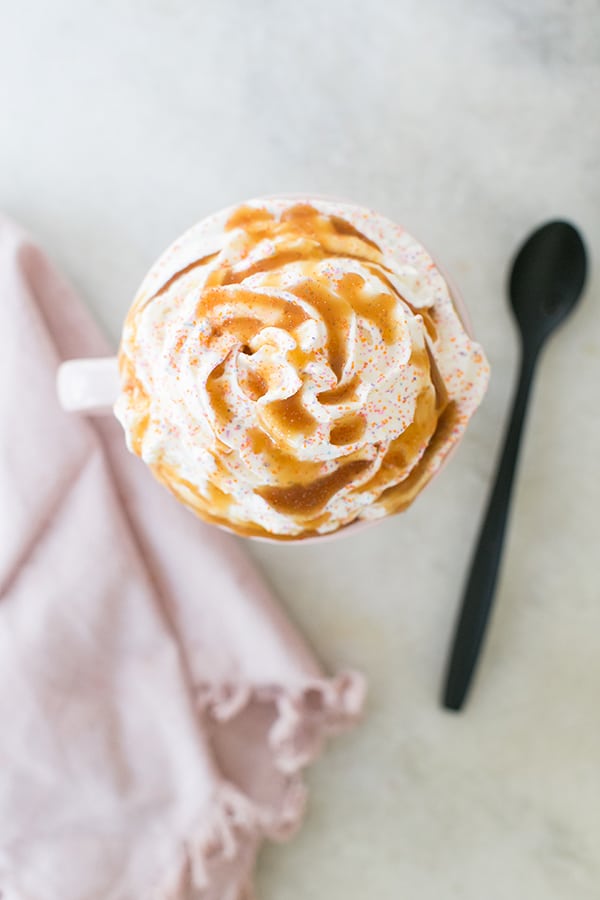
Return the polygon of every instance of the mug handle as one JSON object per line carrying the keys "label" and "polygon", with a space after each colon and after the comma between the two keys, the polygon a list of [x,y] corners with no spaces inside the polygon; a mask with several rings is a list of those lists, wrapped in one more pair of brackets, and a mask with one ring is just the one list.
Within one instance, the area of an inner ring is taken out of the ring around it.
{"label": "mug handle", "polygon": [[120,390],[120,385],[117,356],[107,358],[75,359],[64,362],[60,365],[57,374],[57,390],[59,402],[65,411],[92,414],[105,414],[111,412]]}

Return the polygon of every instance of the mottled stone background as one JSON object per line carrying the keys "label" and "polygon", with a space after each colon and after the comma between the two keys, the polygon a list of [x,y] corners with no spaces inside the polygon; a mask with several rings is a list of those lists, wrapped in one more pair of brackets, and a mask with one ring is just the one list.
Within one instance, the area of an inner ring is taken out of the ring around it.
{"label": "mottled stone background", "polygon": [[0,0],[0,206],[33,230],[75,284],[115,341],[131,296],[155,256],[182,230],[215,208],[265,192],[314,190],[363,202],[404,223],[432,249],[461,288],[494,369],[490,391],[458,454],[410,512],[361,535],[321,547],[250,547],[281,597],[329,666],[360,666],[370,678],[370,707],[362,728],[337,743],[309,775],[312,791],[307,823],[294,843],[262,854],[259,877],[261,900],[566,900],[597,900],[600,889],[600,581],[598,573],[600,486],[600,299],[597,278],[591,277],[585,303],[545,353],[535,393],[493,629],[469,708],[459,718],[439,710],[438,693],[449,636],[514,377],[518,348],[504,293],[508,260],[527,230],[549,217],[569,217],[584,229],[593,258],[600,235],[600,6],[597,0],[401,0],[276,2],[272,0],[106,0]]}

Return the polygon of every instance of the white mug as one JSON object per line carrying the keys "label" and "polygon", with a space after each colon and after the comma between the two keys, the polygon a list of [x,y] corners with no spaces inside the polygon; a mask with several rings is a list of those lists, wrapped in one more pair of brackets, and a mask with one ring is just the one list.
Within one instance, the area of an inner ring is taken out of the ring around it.
{"label": "white mug", "polygon": [[[118,357],[105,357],[103,358],[85,358],[68,360],[60,365],[57,375],[57,391],[60,404],[65,411],[87,415],[105,415],[111,413],[119,393]],[[383,521],[379,519],[370,521],[358,521],[330,533],[286,541],[286,545],[322,543],[350,535]],[[281,545],[281,540],[264,536],[255,535],[247,539],[270,544]],[[219,524],[215,526],[232,534],[237,533],[225,525]]]}
{"label": "white mug", "polygon": [[[118,357],[114,356],[101,358],[75,359],[69,360],[60,365],[57,376],[57,387],[59,402],[66,411],[91,415],[111,414],[120,392],[120,383]],[[380,519],[354,522],[334,532],[319,536],[299,538],[296,543],[322,542],[326,538],[331,540],[357,531],[384,520]],[[472,334],[469,319],[460,295],[442,270],[437,266],[448,284],[455,308],[468,334]],[[257,537],[255,539],[266,541],[270,543],[282,543],[277,538]],[[443,463],[447,461],[452,452],[446,454]],[[225,525],[219,525],[226,530],[231,530]],[[281,195],[287,198],[294,195]],[[332,200],[332,198],[316,198]],[[451,451],[456,447],[455,443]]]}
{"label": "white mug", "polygon": [[60,364],[57,375],[57,389],[59,401],[63,409],[70,412],[80,412],[86,414],[103,414],[110,413],[119,393],[118,357],[101,358],[73,359]]}

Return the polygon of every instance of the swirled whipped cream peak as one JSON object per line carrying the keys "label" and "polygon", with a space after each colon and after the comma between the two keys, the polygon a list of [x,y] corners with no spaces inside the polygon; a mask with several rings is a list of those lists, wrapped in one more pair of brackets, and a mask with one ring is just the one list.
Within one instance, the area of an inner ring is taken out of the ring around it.
{"label": "swirled whipped cream peak", "polygon": [[424,248],[402,228],[366,208],[322,199],[280,197],[253,200],[205,219],[176,241],[151,269],[138,292],[125,323],[120,351],[122,392],[115,408],[131,449],[149,464],[155,476],[200,517],[245,535],[293,539],[333,532],[357,520],[371,520],[405,509],[440,466],[452,446],[459,440],[487,385],[488,367],[481,348],[466,333],[444,278]]}

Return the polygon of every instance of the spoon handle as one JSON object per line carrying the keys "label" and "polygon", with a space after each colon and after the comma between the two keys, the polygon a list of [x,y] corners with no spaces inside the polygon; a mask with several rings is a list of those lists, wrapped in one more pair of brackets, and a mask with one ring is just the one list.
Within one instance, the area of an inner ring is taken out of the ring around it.
{"label": "spoon handle", "polygon": [[525,347],[522,354],[519,378],[496,478],[478,540],[472,559],[471,569],[465,589],[447,670],[443,699],[444,707],[457,711],[463,706],[478,659],[493,601],[511,500],[512,489],[519,451],[524,420],[537,357],[537,350],[528,352]]}

